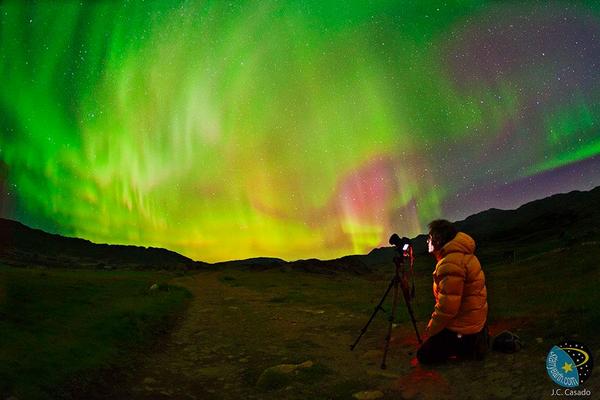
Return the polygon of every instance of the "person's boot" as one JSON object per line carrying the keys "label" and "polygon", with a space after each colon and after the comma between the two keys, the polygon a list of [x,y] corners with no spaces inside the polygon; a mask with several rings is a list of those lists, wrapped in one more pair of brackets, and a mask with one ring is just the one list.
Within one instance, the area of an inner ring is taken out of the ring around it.
{"label": "person's boot", "polygon": [[489,347],[490,342],[489,331],[486,324],[479,334],[476,340],[475,345],[475,351],[474,358],[477,360],[483,360],[487,351]]}

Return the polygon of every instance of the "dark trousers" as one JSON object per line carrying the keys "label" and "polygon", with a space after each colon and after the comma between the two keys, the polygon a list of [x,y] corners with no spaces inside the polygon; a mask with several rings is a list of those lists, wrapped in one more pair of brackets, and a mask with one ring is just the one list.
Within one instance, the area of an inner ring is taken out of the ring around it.
{"label": "dark trousers", "polygon": [[426,340],[417,351],[417,358],[420,363],[425,364],[431,364],[443,362],[450,358],[465,359],[483,359],[489,343],[487,327],[486,325],[481,332],[475,334],[463,335],[459,335],[455,332],[446,329],[431,337]]}

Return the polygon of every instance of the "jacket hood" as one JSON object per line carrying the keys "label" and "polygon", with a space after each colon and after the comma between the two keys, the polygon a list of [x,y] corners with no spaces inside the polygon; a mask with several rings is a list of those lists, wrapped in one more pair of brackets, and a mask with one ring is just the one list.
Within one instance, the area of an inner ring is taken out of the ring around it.
{"label": "jacket hood", "polygon": [[476,246],[475,242],[473,238],[467,234],[462,232],[458,232],[454,239],[453,239],[445,245],[443,247],[441,251],[442,256],[446,256],[447,254],[454,253],[473,254],[475,250]]}

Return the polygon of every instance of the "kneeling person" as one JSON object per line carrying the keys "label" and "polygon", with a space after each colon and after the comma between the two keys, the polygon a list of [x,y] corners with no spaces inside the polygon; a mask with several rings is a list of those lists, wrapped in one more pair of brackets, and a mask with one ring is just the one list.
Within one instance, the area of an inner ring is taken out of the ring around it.
{"label": "kneeling person", "polygon": [[428,249],[437,261],[433,275],[433,291],[436,302],[426,333],[429,337],[418,350],[417,355],[419,362],[426,364],[441,362],[453,357],[464,359],[481,359],[487,349],[488,335],[486,323],[488,307],[484,272],[478,259],[474,254],[475,242],[469,235],[459,231],[447,220],[435,220],[429,224]]}

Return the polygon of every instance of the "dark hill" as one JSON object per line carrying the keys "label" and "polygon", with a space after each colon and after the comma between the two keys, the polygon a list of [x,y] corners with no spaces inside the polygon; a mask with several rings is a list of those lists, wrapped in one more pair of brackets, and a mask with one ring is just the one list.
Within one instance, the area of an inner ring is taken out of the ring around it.
{"label": "dark hill", "polygon": [[595,242],[600,240],[600,186],[590,191],[575,191],[563,194],[558,194],[528,203],[515,210],[504,210],[492,209],[476,214],[456,223],[459,229],[471,235],[477,240],[480,258],[487,262],[513,262],[555,249],[569,247],[578,243]]}
{"label": "dark hill", "polygon": [[200,268],[209,264],[194,261],[177,253],[160,248],[118,245],[96,244],[83,239],[65,237],[30,228],[18,222],[0,218],[0,262],[10,265],[18,266],[37,265],[52,267],[77,268],[96,268],[107,269],[120,268],[143,269],[193,269]]}
{"label": "dark hill", "polygon": [[584,240],[597,238],[600,232],[600,186],[588,192],[575,191],[568,193],[555,195],[528,203],[515,210],[505,210],[491,209],[471,216],[456,224],[462,230],[478,237],[480,241],[511,241],[538,237],[546,240],[560,238]]}
{"label": "dark hill", "polygon": [[[478,247],[477,254],[484,263],[511,262],[558,248],[568,247],[577,243],[600,241],[600,187],[588,191],[574,191],[545,198],[527,203],[515,210],[506,210],[492,209],[475,214],[455,223],[456,227],[474,237]],[[395,250],[390,247],[375,248],[367,255],[352,256],[371,267],[390,263],[394,256]],[[412,239],[416,255],[427,254],[426,235],[420,235]]]}
{"label": "dark hill", "polygon": [[358,255],[352,255],[330,260],[308,259],[304,259],[288,262],[283,259],[262,257],[240,260],[220,262],[212,265],[213,267],[227,269],[237,269],[259,271],[273,269],[295,270],[328,275],[343,272],[357,274],[363,274],[370,271],[370,266],[367,262],[366,256]]}

